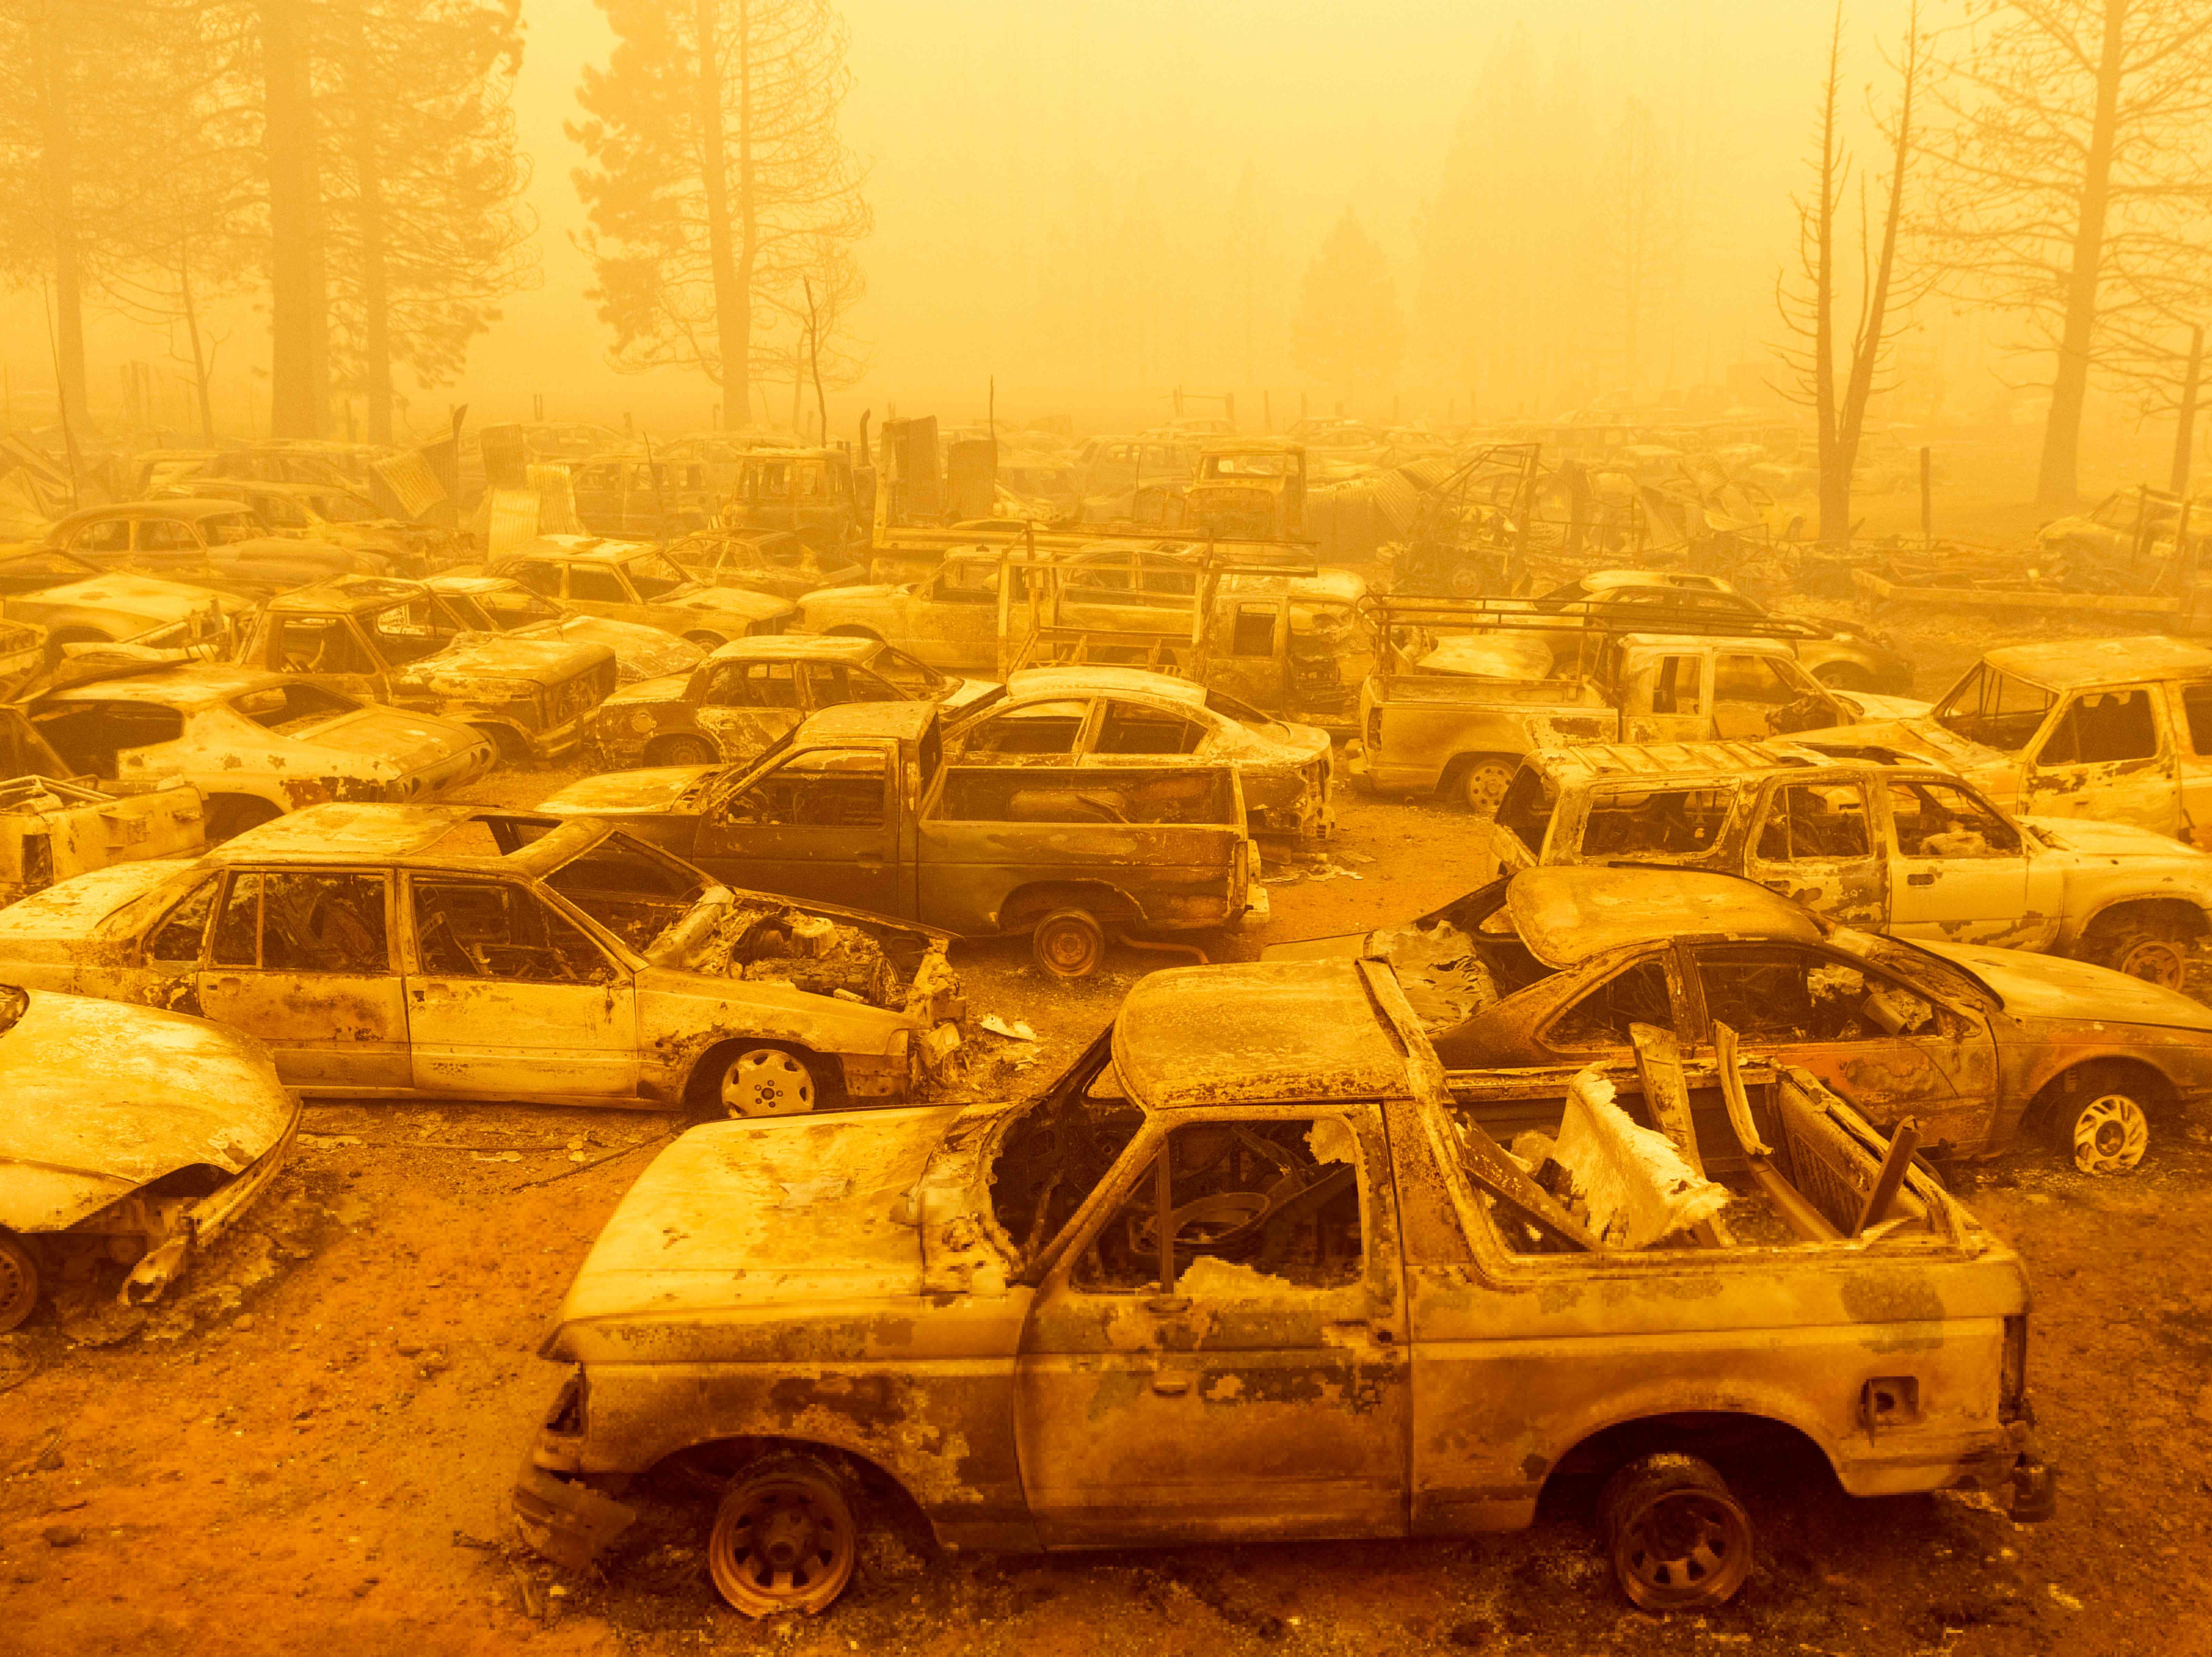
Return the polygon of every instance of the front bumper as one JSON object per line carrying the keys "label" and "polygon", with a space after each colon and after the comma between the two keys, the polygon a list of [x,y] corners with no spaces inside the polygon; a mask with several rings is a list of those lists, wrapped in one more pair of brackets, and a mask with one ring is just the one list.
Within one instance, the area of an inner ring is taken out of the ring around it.
{"label": "front bumper", "polygon": [[527,1545],[550,1562],[572,1570],[583,1570],[635,1520],[637,1511],[541,1466],[534,1450],[520,1468],[511,1494],[516,1530]]}
{"label": "front bumper", "polygon": [[294,1093],[292,1115],[281,1138],[269,1150],[232,1181],[177,1217],[166,1237],[139,1259],[124,1282],[120,1298],[131,1305],[155,1299],[183,1271],[193,1254],[205,1248],[227,1230],[276,1178],[295,1150],[302,1115],[301,1096]]}

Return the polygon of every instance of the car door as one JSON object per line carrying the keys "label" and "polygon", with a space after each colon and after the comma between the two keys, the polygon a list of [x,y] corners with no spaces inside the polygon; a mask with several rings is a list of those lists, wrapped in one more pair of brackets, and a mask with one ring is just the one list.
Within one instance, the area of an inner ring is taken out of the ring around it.
{"label": "car door", "polygon": [[694,841],[694,859],[731,884],[888,913],[912,913],[898,855],[898,815],[892,794],[893,774],[883,749],[811,748],[790,756],[734,793],[711,800]]}
{"label": "car door", "polygon": [[530,886],[495,877],[414,870],[406,876],[410,951],[404,982],[413,1087],[423,1095],[508,1098],[542,1096],[628,1098],[636,1095],[638,1068],[634,980],[629,968]]}
{"label": "car door", "polygon": [[1407,1527],[1410,1402],[1407,1338],[1398,1232],[1379,1113],[1373,1104],[1286,1104],[1153,1121],[1081,1208],[1031,1304],[1016,1367],[1017,1442],[1027,1503],[1048,1546],[1274,1538],[1403,1535]]}
{"label": "car door", "polygon": [[1858,777],[1770,783],[1752,829],[1747,871],[1752,878],[1835,920],[1877,931],[1884,929],[1893,901],[1874,825],[1865,781]]}
{"label": "car door", "polygon": [[1632,669],[1619,693],[1622,740],[1639,744],[1700,740],[1707,735],[1705,663],[1700,652],[1663,652],[1646,657]]}
{"label": "car door", "polygon": [[2212,850],[2212,681],[2166,683],[2167,728],[2173,732],[2180,798],[2181,836],[2199,849]]}
{"label": "car door", "polygon": [[229,871],[196,984],[200,1014],[254,1035],[270,1047],[281,1077],[291,1085],[398,1089],[410,1086],[408,1023],[392,944],[392,878],[386,871],[248,865]]}
{"label": "car door", "polygon": [[1892,777],[1883,788],[1894,853],[1890,861],[1890,931],[1899,935],[1958,943],[2038,947],[2056,932],[2058,917],[2054,911],[2035,937],[2024,932],[2029,910],[2030,853],[2019,830],[1977,795],[1956,784]]}
{"label": "car door", "polygon": [[579,563],[566,566],[567,598],[573,610],[599,616],[621,620],[623,612],[635,609],[637,603],[625,585],[619,571],[611,565]]}
{"label": "car door", "polygon": [[1689,945],[1704,1015],[1697,1039],[1710,1042],[1712,1023],[1726,1023],[1736,1031],[1745,1052],[1804,1068],[1833,1088],[1878,1126],[1888,1126],[1908,1116],[1918,1120],[1925,1144],[1972,1150],[1987,1140],[1995,1075],[1995,1047],[1985,1021],[1973,1020],[1920,995],[1903,982],[1839,950],[1796,944],[1703,941]]}
{"label": "car door", "polygon": [[1026,604],[1020,572],[1012,565],[996,561],[947,559],[927,584],[906,593],[906,632],[898,642],[917,658],[935,669],[962,672],[990,671],[997,668],[999,656],[1000,580],[1014,580],[1018,590],[1008,597],[1022,614],[1017,626],[1026,633]]}
{"label": "car door", "polygon": [[2142,684],[2075,692],[2031,756],[2022,783],[2018,808],[2022,815],[2089,817],[2133,823],[2167,835],[2181,833],[2180,786],[2173,744],[2164,726],[2152,686]]}
{"label": "car door", "polygon": [[693,712],[697,726],[718,745],[725,762],[739,763],[748,761],[797,725],[810,710],[805,706],[803,684],[796,663],[773,661],[720,661],[710,665],[702,699]]}
{"label": "car door", "polygon": [[1748,652],[1716,652],[1712,701],[1712,736],[1723,740],[1758,740],[1838,724],[1832,701],[1789,660]]}
{"label": "car door", "polygon": [[389,701],[389,677],[384,664],[349,616],[341,613],[313,614],[280,613],[270,617],[270,640],[268,664],[272,669],[325,689],[372,701]]}

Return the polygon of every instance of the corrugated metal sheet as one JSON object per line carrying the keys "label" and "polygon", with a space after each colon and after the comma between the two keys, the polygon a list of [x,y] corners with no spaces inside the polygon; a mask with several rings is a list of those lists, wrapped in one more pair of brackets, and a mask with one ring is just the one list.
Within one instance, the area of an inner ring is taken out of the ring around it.
{"label": "corrugated metal sheet", "polygon": [[371,468],[390,489],[409,517],[418,519],[449,497],[430,464],[420,450],[412,450],[371,461]]}
{"label": "corrugated metal sheet", "polygon": [[577,514],[570,470],[565,463],[539,463],[527,466],[527,481],[538,496],[538,534],[583,534],[584,528]]}
{"label": "corrugated metal sheet", "polygon": [[486,490],[482,513],[487,557],[495,557],[522,547],[538,534],[542,497],[535,489],[504,489]]}

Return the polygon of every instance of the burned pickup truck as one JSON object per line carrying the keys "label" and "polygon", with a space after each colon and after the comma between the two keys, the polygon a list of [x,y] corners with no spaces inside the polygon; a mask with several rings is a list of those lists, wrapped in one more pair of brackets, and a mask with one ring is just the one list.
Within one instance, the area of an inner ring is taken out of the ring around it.
{"label": "burned pickup truck", "polygon": [[1563,649],[1550,634],[1561,625],[1547,616],[1517,630],[1501,615],[1482,633],[1441,633],[1420,623],[1429,609],[1454,620],[1437,601],[1377,601],[1378,665],[1361,689],[1359,742],[1346,752],[1351,774],[1380,793],[1437,792],[1457,798],[1480,816],[1492,816],[1522,756],[1540,750],[1595,744],[1757,740],[1924,712],[1923,703],[1829,689],[1808,674],[1785,637],[1622,633],[1591,627]]}
{"label": "burned pickup truck", "polygon": [[586,715],[617,686],[615,652],[604,644],[460,631],[437,594],[418,582],[375,578],[351,578],[281,594],[254,616],[233,652],[233,661],[347,696],[458,719],[483,732],[510,762],[558,759],[578,747]]}
{"label": "burned pickup truck", "polygon": [[688,1110],[701,1116],[772,1114],[913,1101],[943,1081],[961,1043],[964,1013],[940,933],[852,911],[721,887],[698,870],[601,824],[440,806],[325,805],[264,825],[191,865],[136,865],[78,877],[0,912],[0,981],[198,1013],[259,1038],[287,1085],[314,1096],[451,1098]]}
{"label": "burned pickup truck", "polygon": [[1237,928],[1261,903],[1236,769],[1227,765],[1134,766],[1105,774],[948,763],[934,703],[854,702],[816,713],[749,767],[645,769],[583,779],[541,804],[544,812],[606,819],[736,885],[862,906],[968,937],[1029,936],[1038,966],[1064,980],[1086,976],[1102,963],[1109,935],[1128,946],[1200,956],[1197,946],[1141,941],[1132,933]]}
{"label": "burned pickup truck", "polygon": [[2146,636],[2014,646],[1990,652],[1928,712],[1913,718],[1869,712],[1869,723],[1821,731],[1820,746],[1833,751],[1900,751],[1925,756],[1968,779],[2000,804],[2025,814],[2131,823],[2212,849],[2212,646],[2165,637]]}
{"label": "burned pickup truck", "polygon": [[1648,1103],[1627,1070],[1593,1070],[1516,1108],[1544,1131],[1520,1160],[1461,1102],[1387,967],[1349,961],[1169,970],[1140,980],[1109,1032],[1036,1098],[813,1123],[724,1123],[691,1132],[658,1156],[605,1224],[540,1352],[572,1367],[522,1465],[513,1501],[524,1539],[571,1569],[614,1548],[645,1501],[718,1493],[703,1533],[708,1575],[726,1602],[750,1616],[826,1608],[854,1575],[863,1496],[908,1498],[946,1546],[1011,1551],[1462,1534],[1526,1527],[1545,1496],[1592,1492],[1614,1580],[1638,1606],[1690,1610],[1730,1599],[1752,1569],[1753,1526],[1727,1475],[1794,1459],[1859,1496],[1978,1489],[2025,1521],[2056,1506],[2026,1395],[2028,1294],[2021,1263],[1917,1164],[1807,1075],[1753,1071],[1723,1121],[1685,1124],[1671,1075]]}
{"label": "burned pickup truck", "polygon": [[2014,818],[1961,779],[1927,764],[1839,756],[1790,743],[1717,743],[1555,750],[1528,756],[1514,778],[1489,833],[1489,871],[1504,876],[1536,865],[1629,863],[1741,874],[1846,925],[1893,935],[2069,955],[2174,989],[2184,987],[2192,940],[2212,930],[2212,855],[2135,825],[2057,818]]}

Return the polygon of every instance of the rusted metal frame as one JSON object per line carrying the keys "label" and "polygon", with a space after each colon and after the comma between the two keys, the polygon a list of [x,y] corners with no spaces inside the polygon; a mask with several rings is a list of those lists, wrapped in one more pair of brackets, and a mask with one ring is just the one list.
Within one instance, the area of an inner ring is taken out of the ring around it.
{"label": "rusted metal frame", "polygon": [[1772,1165],[1770,1150],[1757,1137],[1740,1071],[1736,1067],[1736,1038],[1734,1030],[1723,1023],[1714,1023],[1717,1068],[1731,1123],[1742,1143],[1749,1172],[1765,1196],[1787,1224],[1808,1242],[1840,1241],[1843,1234]]}
{"label": "rusted metal frame", "polygon": [[1893,1132],[1887,1150],[1849,1235],[1855,1238],[1885,1220],[1899,1193],[1920,1138],[1917,1120],[1907,1117]]}
{"label": "rusted metal frame", "polygon": [[[1706,1174],[1693,1123],[1680,1046],[1673,1033],[1645,1023],[1632,1022],[1631,1035],[1638,1073],[1647,1106],[1656,1125],[1674,1144],[1693,1171],[1702,1179]],[[1698,1222],[1691,1232],[1702,1245],[1717,1247],[1734,1247],[1734,1240],[1723,1222],[1717,1217]]]}

